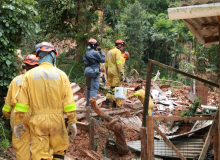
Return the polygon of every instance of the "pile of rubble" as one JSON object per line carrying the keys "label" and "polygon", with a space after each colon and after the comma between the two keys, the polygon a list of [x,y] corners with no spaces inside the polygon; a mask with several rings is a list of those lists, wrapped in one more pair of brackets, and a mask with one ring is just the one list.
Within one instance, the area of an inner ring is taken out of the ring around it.
{"label": "pile of rubble", "polygon": [[[106,149],[110,138],[115,138],[114,133],[106,127],[105,120],[100,118],[96,112],[92,109],[88,114],[88,110],[85,106],[86,100],[86,91],[85,86],[80,88],[80,86],[74,83],[71,84],[74,97],[77,107],[77,126],[78,130],[76,139],[70,141],[70,145],[67,151],[67,156],[71,158],[80,159],[105,159],[102,157],[110,157],[114,155],[113,159],[130,159],[138,157],[131,152],[137,151],[139,150],[131,145],[136,142],[140,141],[140,129],[142,125],[143,115],[143,106],[137,98],[127,99],[122,101],[122,107],[117,109],[108,108],[105,105],[106,98],[104,93],[99,92],[98,94],[96,103],[99,109],[108,116],[119,120],[124,129],[124,137],[130,149],[127,155],[120,155],[120,153],[115,152],[109,156],[109,152],[113,152]],[[190,87],[182,85],[181,86],[173,87],[168,84],[157,84],[156,81],[152,81],[151,92],[151,96],[155,106],[153,110],[154,114],[153,116],[179,116],[190,108],[194,101],[197,97],[192,93],[192,89]],[[173,121],[158,124],[158,128],[165,134],[167,135],[168,139],[172,139],[186,135],[192,134],[199,130],[209,127],[212,123],[212,120],[202,122],[198,121],[194,122],[188,127],[183,127],[181,123],[179,125]],[[207,105],[201,105],[197,108],[196,112],[205,113],[206,109],[213,111],[208,113],[213,113],[218,108],[215,106],[218,101],[218,93],[214,92],[208,92]],[[95,138],[97,142],[96,151],[89,150],[89,122],[91,117],[93,117],[98,121],[94,128],[96,133]],[[127,97],[134,92],[134,86],[138,84],[142,85],[144,89],[146,81],[140,79],[134,83],[124,82],[123,86],[127,89]],[[155,139],[161,140],[162,138],[155,131]],[[163,156],[160,152],[160,156]]]}

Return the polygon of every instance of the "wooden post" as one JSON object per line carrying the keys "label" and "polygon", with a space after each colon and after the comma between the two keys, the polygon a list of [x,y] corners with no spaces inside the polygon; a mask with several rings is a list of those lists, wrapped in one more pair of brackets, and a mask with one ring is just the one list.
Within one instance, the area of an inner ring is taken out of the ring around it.
{"label": "wooden post", "polygon": [[147,144],[147,140],[146,127],[142,127],[140,128],[141,142],[141,160],[147,160],[147,146],[148,148]]}
{"label": "wooden post", "polygon": [[[217,114],[219,114],[218,119],[217,127],[218,125],[217,130],[215,137],[217,138],[217,143],[215,148],[213,149],[216,150],[217,150],[218,154],[218,158],[220,158],[220,136],[219,138],[220,134],[219,136],[220,132],[220,125],[219,127],[220,123],[220,112]],[[218,16],[218,26],[219,40],[219,63],[220,61],[220,16]],[[219,100],[219,105],[220,103],[220,99]],[[220,76],[220,72],[219,70],[219,74]],[[219,65],[220,67],[220,62]],[[220,92],[220,87],[219,90]],[[214,157],[215,159],[215,154]],[[220,94],[219,97],[220,98]],[[220,84],[220,81],[219,82]]]}
{"label": "wooden post", "polygon": [[[214,133],[214,160],[218,160],[219,154],[219,136],[218,127],[217,127],[216,126]],[[218,123],[217,125],[218,126]]]}
{"label": "wooden post", "polygon": [[153,66],[150,60],[148,60],[148,65],[147,69],[146,82],[145,93],[144,108],[142,127],[146,127],[146,117],[148,114],[149,100],[150,90],[151,84],[152,70]]}
{"label": "wooden post", "polygon": [[148,153],[147,151],[148,155],[148,160],[154,160],[154,130],[153,117],[151,116],[147,116],[147,145]]}
{"label": "wooden post", "polygon": [[218,128],[217,125],[219,118],[219,108],[216,113],[215,117],[212,124],[210,128],[205,142],[199,158],[198,160],[204,160],[205,156],[209,146],[211,140],[215,130],[215,128]]}
{"label": "wooden post", "polygon": [[94,136],[95,136],[94,133],[95,124],[95,120],[96,119],[92,118],[90,120],[90,124],[89,139],[89,148],[90,150],[94,150],[95,152],[95,142],[94,139],[95,141]]}

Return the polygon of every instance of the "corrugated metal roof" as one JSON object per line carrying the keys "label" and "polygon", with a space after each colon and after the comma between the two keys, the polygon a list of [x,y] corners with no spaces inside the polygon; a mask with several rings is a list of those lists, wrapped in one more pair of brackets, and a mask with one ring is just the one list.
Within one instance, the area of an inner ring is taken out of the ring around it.
{"label": "corrugated metal roof", "polygon": [[[207,47],[209,48],[214,44],[219,44],[219,42],[218,41],[214,42],[208,42],[210,43],[205,42],[205,38],[209,37],[218,36],[218,26],[207,26],[203,27],[202,24],[214,23],[218,23],[218,18],[217,16],[214,16],[210,17],[203,17],[187,19],[182,19],[183,21],[189,29],[194,36]],[[190,2],[181,1],[179,6],[172,6],[169,8],[180,7],[185,7],[189,6],[190,7],[196,5],[208,4],[219,3],[220,1],[218,0],[193,0]]]}
{"label": "corrugated metal roof", "polygon": [[[194,158],[198,155],[199,155],[202,150],[204,144],[204,140],[202,139],[193,139],[185,138],[187,139],[176,140],[172,140],[172,142],[175,146],[182,154],[185,158]],[[171,148],[162,140],[154,140],[154,155],[166,157],[178,157],[176,153],[174,152],[172,148]],[[137,141],[133,141],[127,142],[127,145],[132,148],[136,150],[141,152],[141,141],[139,140]]]}

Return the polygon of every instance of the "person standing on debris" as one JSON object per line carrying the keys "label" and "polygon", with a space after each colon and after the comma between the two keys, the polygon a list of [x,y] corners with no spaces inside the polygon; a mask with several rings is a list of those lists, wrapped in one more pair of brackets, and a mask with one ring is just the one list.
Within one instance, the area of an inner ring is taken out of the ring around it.
{"label": "person standing on debris", "polygon": [[86,92],[86,106],[90,106],[91,108],[91,105],[89,101],[90,98],[93,97],[97,98],[97,93],[99,88],[100,76],[101,70],[100,72],[99,64],[105,62],[105,55],[102,51],[101,48],[98,48],[99,44],[99,43],[96,39],[90,38],[87,44],[88,51],[84,54],[83,61],[84,59],[85,69],[84,74],[86,78],[86,83],[87,87]]}
{"label": "person standing on debris", "polygon": [[115,41],[115,47],[108,52],[106,56],[106,61],[105,65],[107,78],[107,82],[108,84],[111,88],[106,95],[106,105],[109,106],[109,101],[112,97],[113,101],[113,108],[120,107],[122,103],[120,102],[122,101],[114,98],[114,93],[115,87],[122,86],[122,84],[121,84],[124,78],[124,76],[122,62],[121,49],[122,51],[125,46],[125,42],[123,40],[119,39]]}
{"label": "person standing on debris", "polygon": [[[76,123],[76,106],[74,101],[72,92],[69,80],[66,74],[62,71],[55,67],[54,67],[56,59],[57,53],[58,55],[56,48],[50,43],[46,42],[42,42],[35,46],[36,56],[39,57],[39,66],[31,70],[26,73],[23,79],[22,86],[18,96],[18,100],[15,106],[15,121],[14,132],[16,137],[21,138],[22,134],[21,130],[26,131],[25,127],[23,123],[24,115],[30,108],[32,111],[31,117],[29,122],[31,134],[31,160],[50,159],[64,159],[65,151],[69,145],[68,131],[71,130],[72,132],[72,137],[75,138],[77,132]],[[64,116],[64,111],[68,118],[68,125],[67,130],[65,126]]]}
{"label": "person standing on debris", "polygon": [[[131,95],[130,94],[129,99],[135,97],[137,97],[142,103],[144,106],[145,92],[141,87],[140,85],[137,85],[134,89],[135,92]],[[149,101],[148,114],[149,115],[151,116],[152,114],[151,110],[152,111],[154,107],[154,104],[152,100],[151,101],[151,97],[149,97]]]}
{"label": "person standing on debris", "polygon": [[[18,94],[20,86],[21,86],[23,77],[24,77],[24,74],[22,74],[14,78],[11,82],[9,86],[9,87],[5,101],[5,103],[2,109],[2,111],[6,118],[5,124],[4,125],[6,129],[10,130],[12,126],[13,129],[14,127],[14,107],[16,103],[16,95]],[[29,160],[30,158],[30,138],[29,121],[31,113],[31,110],[29,110],[24,116],[23,123],[26,129],[26,132],[22,135],[21,139],[20,139],[16,137],[14,132],[12,130],[12,144],[16,151],[16,159],[19,160]],[[22,67],[25,71],[25,72],[30,70],[35,67],[39,65],[38,61],[40,60],[34,55],[28,55],[24,58],[23,62]]]}

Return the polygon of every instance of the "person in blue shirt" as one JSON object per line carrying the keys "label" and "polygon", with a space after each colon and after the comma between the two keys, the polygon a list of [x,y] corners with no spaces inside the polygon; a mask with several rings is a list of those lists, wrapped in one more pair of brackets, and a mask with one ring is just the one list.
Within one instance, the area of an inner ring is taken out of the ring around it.
{"label": "person in blue shirt", "polygon": [[84,54],[83,61],[84,59],[85,69],[84,74],[86,78],[86,83],[87,87],[86,92],[86,106],[91,106],[90,102],[89,101],[90,98],[93,97],[97,98],[97,93],[99,88],[100,76],[100,71],[99,64],[105,62],[105,55],[101,50],[101,48],[98,49],[99,43],[96,39],[90,38],[90,39],[87,44],[88,51]]}

